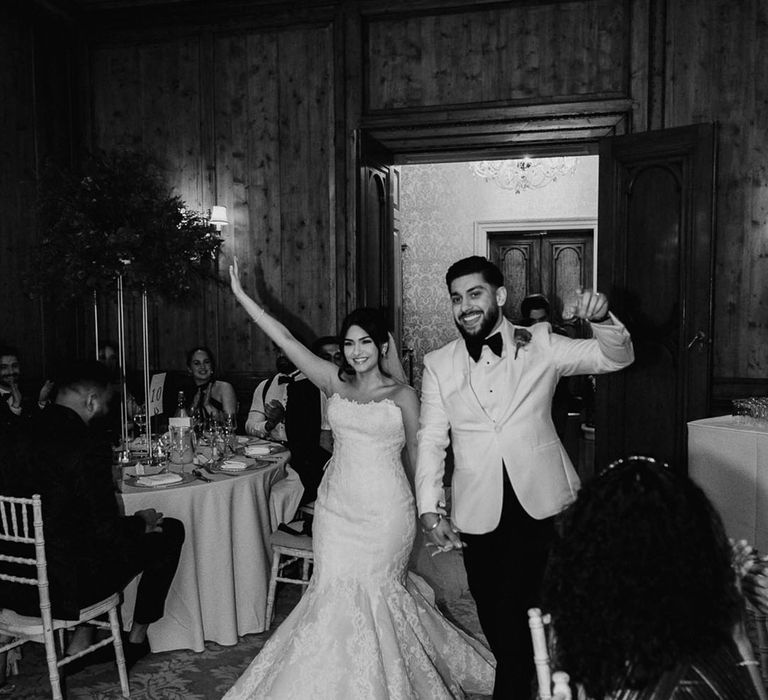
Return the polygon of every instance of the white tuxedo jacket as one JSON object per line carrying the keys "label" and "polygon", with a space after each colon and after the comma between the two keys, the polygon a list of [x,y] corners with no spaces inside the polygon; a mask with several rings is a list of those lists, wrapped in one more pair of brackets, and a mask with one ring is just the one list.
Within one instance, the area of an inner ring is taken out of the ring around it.
{"label": "white tuxedo jacket", "polygon": [[501,328],[504,344],[501,360],[504,364],[507,391],[495,416],[486,414],[469,383],[470,359],[464,341],[460,338],[425,356],[415,485],[419,513],[435,512],[443,498],[442,484],[446,449],[450,436],[455,462],[452,483],[452,520],[462,532],[480,534],[493,530],[499,524],[503,495],[503,464],[522,506],[535,520],[553,516],[573,500],[579,485],[579,479],[556,433],[551,416],[551,402],[557,382],[562,376],[612,372],[631,364],[634,358],[630,335],[612,314],[613,326],[593,324],[593,339],[576,340],[552,333],[549,323],[539,323],[527,329],[532,335],[529,344],[520,349],[515,360],[514,325],[505,319]]}

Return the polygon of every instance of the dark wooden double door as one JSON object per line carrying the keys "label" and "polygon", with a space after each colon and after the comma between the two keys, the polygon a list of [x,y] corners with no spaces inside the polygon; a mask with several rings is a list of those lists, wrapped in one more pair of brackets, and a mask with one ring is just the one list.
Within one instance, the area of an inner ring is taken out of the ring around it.
{"label": "dark wooden double door", "polygon": [[490,234],[488,239],[489,257],[504,273],[508,294],[503,313],[512,321],[519,321],[521,301],[528,295],[539,293],[547,297],[551,306],[551,318],[555,323],[560,320],[564,301],[569,293],[578,288],[592,287],[593,251],[593,229],[507,231]]}

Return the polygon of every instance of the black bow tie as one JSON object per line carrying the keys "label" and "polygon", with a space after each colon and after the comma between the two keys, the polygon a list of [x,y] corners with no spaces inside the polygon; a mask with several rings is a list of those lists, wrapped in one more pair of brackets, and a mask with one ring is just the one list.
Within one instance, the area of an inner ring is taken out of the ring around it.
{"label": "black bow tie", "polygon": [[289,384],[294,382],[295,381],[295,377],[291,375],[280,375],[278,378],[278,385],[285,384]]}
{"label": "black bow tie", "polygon": [[475,362],[479,361],[482,351],[483,345],[488,345],[492,352],[500,357],[502,352],[503,344],[503,340],[500,333],[496,333],[491,336],[481,340],[477,339],[467,339],[466,344],[467,350],[470,356]]}

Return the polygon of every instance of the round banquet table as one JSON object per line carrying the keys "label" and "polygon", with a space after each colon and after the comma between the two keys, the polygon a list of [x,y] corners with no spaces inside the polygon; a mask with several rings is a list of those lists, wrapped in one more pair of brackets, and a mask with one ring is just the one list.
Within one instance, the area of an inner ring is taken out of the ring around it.
{"label": "round banquet table", "polygon": [[[224,645],[235,645],[240,635],[262,632],[266,626],[265,613],[271,562],[269,497],[272,486],[285,477],[287,456],[257,469],[234,474],[205,474],[213,483],[196,480],[186,484],[161,488],[141,488],[123,484],[119,498],[127,516],[141,509],[153,508],[184,523],[186,533],[178,568],[166,601],[164,618],[149,626],[148,637],[152,652],[180,649],[203,650],[206,639]],[[122,620],[127,629],[131,624],[138,578],[125,589]]]}

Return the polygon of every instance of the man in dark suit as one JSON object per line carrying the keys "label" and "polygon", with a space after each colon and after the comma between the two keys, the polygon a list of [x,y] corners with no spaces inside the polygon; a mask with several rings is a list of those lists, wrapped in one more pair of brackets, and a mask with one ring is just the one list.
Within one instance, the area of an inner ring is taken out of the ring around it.
{"label": "man in dark suit", "polygon": [[[326,401],[320,390],[299,372],[297,377],[288,383],[285,418],[285,426],[287,442],[291,455],[290,466],[298,473],[304,488],[301,504],[310,503],[316,499],[317,491],[323,475],[323,469],[331,455],[332,445],[329,427],[326,423],[325,408]],[[319,338],[311,346],[312,351],[319,356],[339,364],[340,360],[339,346],[337,338],[328,336]]]}
{"label": "man in dark suit", "polygon": [[[150,651],[146,636],[148,625],[163,617],[165,600],[176,570],[184,537],[183,524],[150,508],[129,516],[119,515],[112,477],[112,449],[104,435],[91,428],[91,423],[107,411],[111,396],[110,373],[101,363],[91,361],[71,364],[56,377],[57,393],[55,401],[30,419],[20,438],[16,454],[25,456],[4,470],[6,483],[13,482],[14,491],[28,495],[39,493],[42,498],[46,550],[53,616],[67,619],[77,617],[78,611],[121,589],[137,574],[142,573],[138,590],[133,625],[125,644],[126,661],[130,666]],[[37,591],[28,586],[0,589],[3,604],[23,614],[34,614],[37,604]],[[66,651],[76,653],[89,644],[93,629],[85,626],[76,630]]]}

